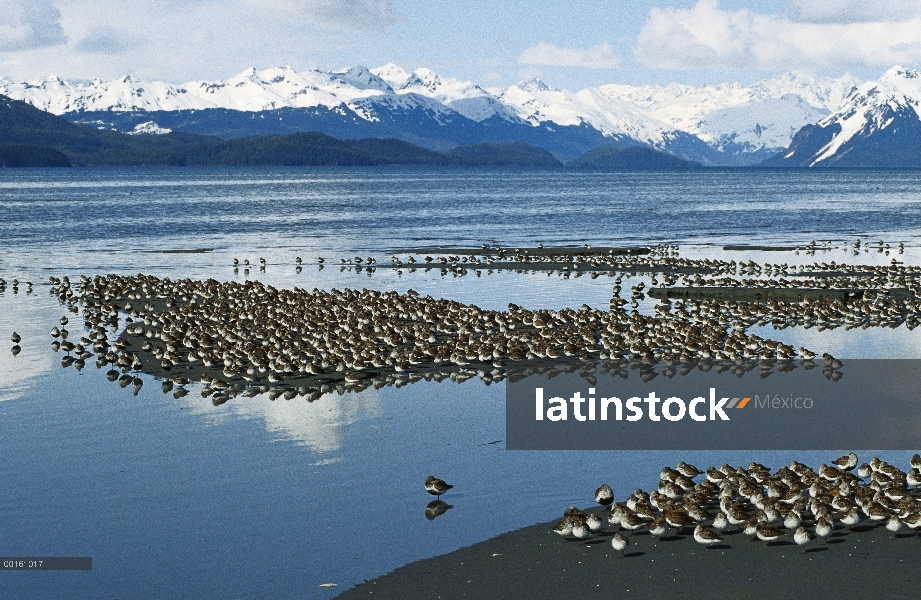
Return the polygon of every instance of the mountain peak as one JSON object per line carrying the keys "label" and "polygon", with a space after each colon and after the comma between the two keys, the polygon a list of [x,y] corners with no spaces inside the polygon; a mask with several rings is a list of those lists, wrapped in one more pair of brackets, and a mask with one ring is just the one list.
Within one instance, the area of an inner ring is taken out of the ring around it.
{"label": "mountain peak", "polygon": [[880,79],[880,81],[888,81],[896,79],[916,79],[921,78],[921,71],[912,70],[902,66],[896,65],[887,70]]}
{"label": "mountain peak", "polygon": [[799,71],[791,71],[757,83],[752,87],[758,92],[766,94],[773,98],[780,98],[793,94],[801,97],[807,101],[810,105],[832,111],[836,110],[856,86],[860,85],[862,82],[848,73],[836,78],[818,78],[810,74]]}
{"label": "mountain peak", "polygon": [[[400,87],[400,90],[406,90],[419,91],[412,88],[422,88],[428,93],[425,95],[435,95],[445,82],[437,73],[427,68],[419,68],[414,71]],[[450,80],[452,83],[456,80]]]}
{"label": "mountain peak", "polygon": [[837,110],[813,126],[803,129],[794,139],[790,147],[776,163],[801,166],[918,166],[917,140],[921,135],[921,72],[894,65],[875,81],[868,81],[854,88]]}
{"label": "mountain peak", "polygon": [[362,65],[357,65],[344,70],[331,73],[342,82],[362,90],[367,89],[372,89],[387,92],[392,91],[390,85],[384,80]]}
{"label": "mountain peak", "polygon": [[530,92],[547,91],[554,91],[552,87],[547,84],[539,78],[535,77],[531,77],[520,82],[515,86],[524,91]]}
{"label": "mountain peak", "polygon": [[386,65],[371,70],[372,73],[388,83],[393,89],[397,89],[403,85],[410,76],[408,72],[393,63],[387,63]]}

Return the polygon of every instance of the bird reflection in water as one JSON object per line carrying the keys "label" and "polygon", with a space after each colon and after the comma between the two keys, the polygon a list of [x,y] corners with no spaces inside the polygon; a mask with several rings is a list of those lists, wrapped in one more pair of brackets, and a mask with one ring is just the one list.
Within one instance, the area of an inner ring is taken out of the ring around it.
{"label": "bird reflection in water", "polygon": [[453,506],[439,499],[431,502],[425,507],[425,517],[430,521],[442,515],[450,509],[454,507]]}

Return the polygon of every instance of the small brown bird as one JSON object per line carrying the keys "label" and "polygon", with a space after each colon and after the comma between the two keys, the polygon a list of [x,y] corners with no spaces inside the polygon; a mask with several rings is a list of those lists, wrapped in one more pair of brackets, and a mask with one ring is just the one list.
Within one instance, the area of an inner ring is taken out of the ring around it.
{"label": "small brown bird", "polygon": [[856,453],[850,451],[850,453],[839,458],[831,463],[840,469],[847,471],[854,469],[858,463],[858,457]]}
{"label": "small brown bird", "polygon": [[770,542],[775,540],[784,535],[784,531],[769,525],[766,523],[761,523],[756,526],[756,535],[760,540]]}
{"label": "small brown bird", "polygon": [[614,496],[612,489],[608,484],[604,484],[598,488],[595,493],[595,499],[601,506],[609,506],[613,502]]}
{"label": "small brown bird", "polygon": [[621,559],[625,550],[629,544],[629,539],[625,537],[619,533],[615,533],[611,540],[611,543],[613,550],[621,552]]}
{"label": "small brown bird", "polygon": [[429,476],[425,482],[425,488],[428,493],[435,495],[440,499],[440,495],[445,493],[454,486],[448,484],[444,481],[433,476]]}

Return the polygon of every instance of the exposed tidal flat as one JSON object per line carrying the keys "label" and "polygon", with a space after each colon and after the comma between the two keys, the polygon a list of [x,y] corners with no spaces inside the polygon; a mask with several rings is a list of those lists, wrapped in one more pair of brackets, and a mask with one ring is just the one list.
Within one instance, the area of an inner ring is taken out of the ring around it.
{"label": "exposed tidal flat", "polygon": [[[433,169],[342,170],[222,169],[3,173],[0,190],[4,252],[0,260],[0,326],[5,340],[16,330],[21,352],[0,351],[2,436],[9,458],[0,469],[0,542],[6,555],[92,555],[94,571],[37,578],[35,573],[5,573],[2,585],[11,595],[189,597],[327,597],[415,560],[438,555],[558,516],[561,507],[591,504],[591,490],[608,480],[619,500],[636,488],[655,488],[661,466],[683,460],[699,464],[762,462],[774,470],[795,460],[818,466],[841,452],[735,452],[506,452],[503,386],[501,356],[450,366],[472,376],[409,381],[417,364],[402,372],[369,365],[357,382],[345,383],[346,370],[319,366],[332,382],[298,381],[291,398],[272,397],[271,383],[268,370],[249,383],[242,372],[225,376],[223,356],[209,377],[243,384],[240,393],[217,404],[179,362],[167,372],[140,347],[147,341],[167,351],[156,316],[189,308],[179,293],[174,307],[161,298],[109,294],[119,314],[114,330],[105,320],[103,293],[89,306],[60,299],[64,275],[80,297],[81,275],[101,286],[143,274],[151,291],[157,282],[216,282],[214,291],[262,289],[287,307],[287,294],[394,294],[394,299],[430,298],[493,317],[494,334],[539,333],[533,315],[594,318],[600,336],[618,284],[626,317],[636,308],[645,326],[666,321],[650,288],[725,289],[728,277],[771,295],[772,310],[735,312],[723,331],[731,332],[739,319],[746,333],[771,342],[772,358],[738,338],[744,365],[773,359],[775,372],[792,348],[790,363],[802,369],[800,347],[814,353],[817,368],[824,368],[823,352],[844,363],[853,358],[919,358],[911,298],[918,264],[918,174],[911,172],[748,172],[571,174],[489,170],[461,174]],[[539,245],[570,250],[555,256],[577,258],[576,248],[656,248],[619,266],[535,259]],[[720,321],[727,298],[670,298],[673,319]],[[81,370],[60,366],[65,350],[52,351],[50,330],[68,316],[69,341],[95,354]],[[98,324],[113,352],[122,338],[148,367],[95,366]],[[432,473],[456,486],[442,499],[453,507],[432,519],[422,481]],[[668,358],[656,355],[678,331],[661,330],[664,345],[648,347],[660,377]],[[820,310],[851,298],[868,313]],[[507,249],[504,259],[486,265],[482,244]],[[893,464],[906,465],[911,452],[873,452]],[[439,345],[462,336],[454,326],[432,333]],[[497,316],[518,314],[522,326],[502,332]],[[132,376],[124,389],[106,378],[109,369]],[[804,281],[818,298],[785,297]],[[126,330],[126,317],[136,326],[150,320],[141,337]],[[85,309],[104,320],[84,328]],[[601,364],[617,344],[589,358]]]}

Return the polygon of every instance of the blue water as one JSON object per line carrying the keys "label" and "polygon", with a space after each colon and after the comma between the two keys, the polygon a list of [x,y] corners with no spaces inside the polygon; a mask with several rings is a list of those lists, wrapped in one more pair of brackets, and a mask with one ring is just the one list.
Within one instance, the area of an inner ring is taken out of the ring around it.
{"label": "blue water", "polygon": [[[233,280],[256,278],[279,287],[408,289],[501,310],[511,301],[532,308],[609,304],[612,279],[524,273],[443,276],[437,271],[361,273],[338,267],[338,258],[369,254],[384,262],[394,249],[434,245],[592,244],[599,245],[679,244],[685,257],[725,256],[725,244],[805,244],[812,240],[834,240],[833,249],[810,257],[789,252],[732,252],[732,258],[765,262],[849,261],[885,265],[894,257],[913,265],[921,261],[921,173],[912,171],[807,171],[709,170],[687,173],[596,173],[390,168],[384,169],[140,169],[0,171],[0,278],[34,281],[33,292],[5,290],[0,301],[0,555],[93,556],[92,572],[0,572],[0,597],[85,598],[324,598],[416,559],[441,554],[514,528],[550,519],[570,504],[589,504],[593,489],[607,481],[620,496],[655,483],[661,466],[685,460],[701,465],[758,461],[775,467],[795,459],[815,464],[836,458],[842,449],[811,453],[753,452],[514,452],[504,450],[504,384],[426,382],[321,398],[316,402],[237,398],[217,408],[194,391],[181,400],[161,393],[159,382],[148,377],[138,395],[109,382],[95,367],[62,369],[47,332],[66,311],[48,291],[47,276],[123,273]],[[921,357],[918,335],[905,329],[758,332],[788,342],[828,350],[840,357]],[[456,507],[433,521],[425,519],[422,480],[431,473],[456,485],[445,499]],[[891,243],[891,254],[843,247],[858,238]],[[14,329],[23,336],[22,353],[14,357],[6,340]],[[907,453],[878,451],[887,460],[904,464]],[[254,262],[249,274],[232,266],[233,258]],[[293,265],[297,255],[306,259],[301,273]],[[313,261],[319,255],[328,259],[321,271]],[[162,253],[206,248],[204,253]]]}

